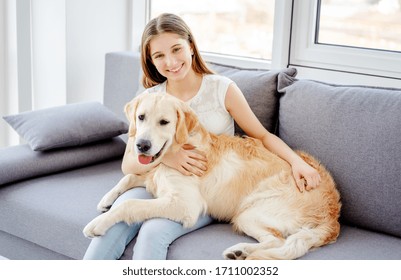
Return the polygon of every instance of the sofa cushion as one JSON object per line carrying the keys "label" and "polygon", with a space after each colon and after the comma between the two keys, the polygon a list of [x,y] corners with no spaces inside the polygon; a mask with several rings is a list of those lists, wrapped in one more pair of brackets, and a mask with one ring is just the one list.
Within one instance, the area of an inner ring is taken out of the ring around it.
{"label": "sofa cushion", "polygon": [[0,205],[0,230],[43,247],[70,258],[81,260],[91,240],[83,236],[82,231],[86,224],[99,214],[96,209],[98,202],[123,176],[121,169],[121,158],[107,162],[36,178],[0,187],[0,195],[2,199]]}
{"label": "sofa cushion", "polygon": [[0,185],[34,177],[53,173],[80,167],[116,158],[122,158],[126,145],[124,141],[117,137],[105,140],[81,146],[73,147],[66,149],[61,149],[39,152],[32,151],[28,145],[22,145],[9,147],[0,149]]}
{"label": "sofa cushion", "polygon": [[71,259],[66,256],[62,255],[50,250],[36,244],[7,233],[0,230],[0,254],[2,254],[6,257],[11,260],[60,260]]}
{"label": "sofa cushion", "polygon": [[279,121],[279,135],[291,148],[304,150],[317,157],[331,172],[338,186],[343,204],[341,216],[343,221],[347,223],[381,232],[401,236],[401,213],[400,209],[401,189],[401,90],[355,86],[334,85],[308,80],[297,80],[285,74],[280,74],[279,81],[279,91],[283,94],[280,100]]}
{"label": "sofa cushion", "polygon": [[[358,228],[347,226],[342,226],[341,232],[336,242],[322,247],[316,248],[300,258],[304,260],[372,260],[376,259],[387,260],[401,260],[401,239],[395,237]],[[217,223],[197,230],[181,237],[176,240],[170,245],[168,253],[168,259],[177,260],[183,259],[198,260],[219,260],[223,259],[222,252],[229,247],[241,242],[247,242],[251,243],[256,242],[252,238],[233,232],[231,225]],[[127,250],[131,255],[124,258],[128,259],[132,256],[132,250]]]}
{"label": "sofa cushion", "polygon": [[128,132],[128,125],[107,108],[98,102],[85,102],[78,103],[27,112],[3,117],[17,132],[20,136],[26,140],[34,151],[43,151],[53,149],[81,145],[97,141],[114,137]]}
{"label": "sofa cushion", "polygon": [[133,52],[128,51],[124,52],[117,52],[107,53],[105,59],[104,95],[104,104],[122,119],[127,120],[123,110],[125,105],[136,96],[137,92],[143,92],[144,89],[140,82],[141,72],[140,52]]}
{"label": "sofa cushion", "polygon": [[[236,68],[236,67],[213,63],[209,63],[210,67],[217,73],[227,77],[234,81],[243,93],[253,111],[259,120],[266,129],[274,134],[277,124],[279,96],[277,90],[277,86],[278,74],[282,72],[290,76],[296,76],[296,70],[292,68],[282,70],[272,71],[254,69]],[[243,130],[235,123],[235,133],[240,135],[244,134]]]}

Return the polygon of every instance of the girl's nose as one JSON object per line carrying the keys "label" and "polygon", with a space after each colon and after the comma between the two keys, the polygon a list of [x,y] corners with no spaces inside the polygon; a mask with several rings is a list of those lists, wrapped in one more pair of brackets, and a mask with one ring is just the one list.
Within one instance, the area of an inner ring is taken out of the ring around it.
{"label": "girl's nose", "polygon": [[174,57],[173,57],[169,55],[168,54],[165,58],[165,62],[166,66],[170,66],[174,65],[175,61]]}

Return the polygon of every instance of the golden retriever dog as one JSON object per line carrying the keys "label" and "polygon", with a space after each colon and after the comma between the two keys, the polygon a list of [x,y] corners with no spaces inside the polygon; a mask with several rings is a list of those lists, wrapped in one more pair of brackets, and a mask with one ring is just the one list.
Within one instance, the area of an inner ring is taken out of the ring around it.
{"label": "golden retriever dog", "polygon": [[[307,253],[309,249],[335,242],[339,233],[340,197],[330,173],[315,159],[306,153],[298,152],[301,157],[319,172],[322,180],[318,187],[310,191],[300,192],[292,175],[291,167],[287,162],[267,150],[260,141],[252,138],[211,134],[201,125],[192,109],[183,102],[165,93],[144,93],[135,98],[125,106],[125,111],[130,122],[129,136],[134,138],[134,146],[129,148],[135,150],[139,162],[155,166],[149,172],[143,175],[130,174],[122,178],[118,184],[102,198],[98,205],[98,210],[106,212],[93,219],[83,230],[85,236],[92,237],[104,235],[107,230],[115,224],[122,221],[130,224],[157,217],[165,218],[182,223],[184,227],[194,226],[200,214],[205,213],[220,221],[230,222],[236,231],[252,237],[259,243],[239,243],[225,250],[222,255],[227,259],[296,259]],[[186,176],[160,162],[167,152],[181,148],[185,144],[189,144],[206,154],[208,168],[203,176]],[[109,210],[116,198],[126,191],[137,186],[144,186],[156,198],[148,200],[135,199],[129,200]]]}

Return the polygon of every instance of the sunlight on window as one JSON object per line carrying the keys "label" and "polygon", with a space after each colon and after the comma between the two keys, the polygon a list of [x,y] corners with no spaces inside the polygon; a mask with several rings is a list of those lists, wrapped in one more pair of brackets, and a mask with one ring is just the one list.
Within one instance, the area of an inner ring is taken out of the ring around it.
{"label": "sunlight on window", "polygon": [[321,0],[320,15],[320,22],[317,43],[357,47],[396,51],[401,51],[401,0]]}
{"label": "sunlight on window", "polygon": [[273,25],[274,17],[274,0],[233,0],[227,1],[205,0],[171,0],[167,1],[163,0],[151,0],[151,18],[165,12],[174,13],[182,17],[190,27],[197,41],[201,51],[230,55],[270,60],[272,55]]}

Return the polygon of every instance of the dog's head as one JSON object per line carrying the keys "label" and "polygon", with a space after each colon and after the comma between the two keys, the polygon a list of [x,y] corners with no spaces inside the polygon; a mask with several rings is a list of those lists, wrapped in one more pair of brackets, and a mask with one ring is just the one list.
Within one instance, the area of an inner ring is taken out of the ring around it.
{"label": "dog's head", "polygon": [[125,105],[125,112],[127,117],[130,122],[129,133],[129,137],[135,137],[134,143],[138,160],[142,164],[149,164],[161,158],[169,148],[176,144],[181,145],[187,143],[189,135],[199,123],[195,114],[188,105],[176,98],[166,93],[142,93],[131,101]]}

